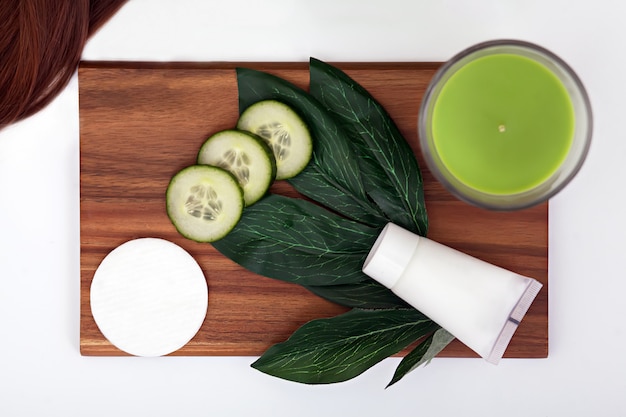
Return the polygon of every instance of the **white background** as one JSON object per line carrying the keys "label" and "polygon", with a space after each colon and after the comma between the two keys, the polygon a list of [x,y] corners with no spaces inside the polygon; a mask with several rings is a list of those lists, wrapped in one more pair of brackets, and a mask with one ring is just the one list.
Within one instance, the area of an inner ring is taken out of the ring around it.
{"label": "white background", "polygon": [[310,416],[592,416],[625,416],[626,342],[625,205],[626,33],[624,1],[542,0],[404,0],[264,0],[215,1],[211,0],[132,0],[87,44],[84,59],[232,61],[306,61],[311,56],[330,61],[444,61],[468,45],[495,38],[517,38],[541,44],[561,56],[576,70],[588,89],[595,112],[595,138],[587,161],[577,178],[550,203],[550,357],[537,360],[503,360],[497,368],[478,359],[435,359],[428,367],[415,371],[391,389],[384,389],[399,359],[388,359],[350,382],[327,386],[306,386],[271,378],[248,367],[254,358],[100,358],[79,356],[79,140],[77,78],[45,111],[0,132],[0,416]]}

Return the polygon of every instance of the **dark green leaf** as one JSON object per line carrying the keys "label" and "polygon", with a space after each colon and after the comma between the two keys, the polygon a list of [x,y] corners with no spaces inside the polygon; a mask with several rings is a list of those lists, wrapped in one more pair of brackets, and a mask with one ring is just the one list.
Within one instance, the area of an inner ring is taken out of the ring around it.
{"label": "dark green leaf", "polygon": [[272,99],[282,101],[294,109],[303,119],[308,126],[313,137],[314,147],[312,159],[303,172],[289,181],[298,191],[325,206],[352,219],[373,226],[381,224],[385,218],[375,205],[370,202],[365,191],[359,169],[358,157],[346,136],[333,118],[317,100],[300,88],[282,79],[270,74],[240,67],[237,72],[240,111],[261,100]]}
{"label": "dark green leaf", "polygon": [[325,209],[306,201],[271,195],[246,210],[241,221],[228,236],[213,244],[222,253],[255,273],[300,284],[321,297],[356,309],[335,318],[315,320],[302,326],[286,341],[271,348],[252,366],[266,373],[290,380],[308,383],[327,383],[343,381],[358,375],[376,363],[433,332],[402,361],[390,385],[435,355],[449,342],[438,326],[385,288],[364,275],[361,270],[363,262],[382,227],[388,220],[424,236],[427,229],[421,174],[413,153],[391,118],[369,93],[341,71],[319,61],[311,60],[311,94],[273,75],[247,69],[237,69],[241,111],[259,100],[274,99],[290,105],[307,123],[313,136],[314,146],[313,158],[304,171],[290,181],[300,192],[329,209]]}
{"label": "dark green leaf", "polygon": [[246,209],[239,223],[225,238],[213,243],[214,247],[227,257],[254,272],[268,277],[305,285],[335,285],[360,282],[370,280],[361,270],[364,261],[380,230],[341,217],[308,201],[276,195],[269,195]]}
{"label": "dark green leaf", "polygon": [[421,235],[426,235],[428,225],[423,192],[421,173],[416,159],[412,150],[388,113],[365,89],[340,70],[319,60],[311,59],[310,66],[310,90],[312,95],[325,105],[338,121],[341,129],[349,134],[358,150],[360,167],[367,195],[371,198],[392,222]]}
{"label": "dark green leaf", "polygon": [[293,381],[311,384],[319,384],[340,382],[353,378],[387,357],[399,352],[417,339],[426,335],[435,330],[436,326],[422,314],[413,309],[373,310],[355,310],[333,318],[314,320],[304,325],[293,334],[287,341],[273,346],[251,366],[256,369],[274,376]]}
{"label": "dark green leaf", "polygon": [[394,375],[387,387],[393,385],[410,372],[423,364],[427,364],[453,340],[454,336],[442,328],[440,328],[415,348],[411,352],[405,356],[398,366]]}
{"label": "dark green leaf", "polygon": [[411,308],[409,305],[384,286],[371,279],[355,284],[348,284],[328,286],[307,286],[306,288],[316,295],[338,304],[349,307],[356,308],[381,309],[396,308]]}

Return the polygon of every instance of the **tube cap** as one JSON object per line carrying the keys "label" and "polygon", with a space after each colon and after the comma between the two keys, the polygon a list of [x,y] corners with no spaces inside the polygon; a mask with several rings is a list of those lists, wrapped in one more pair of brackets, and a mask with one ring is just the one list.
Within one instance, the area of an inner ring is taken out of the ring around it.
{"label": "tube cap", "polygon": [[419,236],[408,231],[392,223],[388,223],[381,232],[370,251],[366,259],[362,270],[364,273],[388,288],[392,288],[401,276],[409,262],[415,251],[419,242]]}

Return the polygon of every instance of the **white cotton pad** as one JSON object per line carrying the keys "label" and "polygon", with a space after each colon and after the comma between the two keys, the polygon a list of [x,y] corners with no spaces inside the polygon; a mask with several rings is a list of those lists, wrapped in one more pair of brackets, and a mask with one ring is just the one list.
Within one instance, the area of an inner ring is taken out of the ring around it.
{"label": "white cotton pad", "polygon": [[199,330],[206,316],[208,303],[208,288],[203,272],[195,260],[182,248],[166,240],[153,238],[143,238],[126,242],[109,253],[96,270],[90,289],[90,299],[92,314],[99,329],[110,342],[124,352],[138,356],[163,356],[178,350],[190,341]]}

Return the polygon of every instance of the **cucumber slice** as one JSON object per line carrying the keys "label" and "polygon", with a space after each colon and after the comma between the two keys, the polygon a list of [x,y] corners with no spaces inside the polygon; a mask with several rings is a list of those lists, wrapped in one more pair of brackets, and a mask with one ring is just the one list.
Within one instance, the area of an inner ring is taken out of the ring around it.
{"label": "cucumber slice", "polygon": [[247,108],[241,115],[237,124],[237,128],[257,134],[265,140],[273,151],[276,160],[277,170],[276,180],[292,178],[303,170],[311,159],[313,146],[309,130],[306,124],[293,109],[281,102],[273,100],[265,100],[256,103]]}
{"label": "cucumber slice", "polygon": [[215,241],[223,237],[233,229],[241,217],[244,207],[243,192],[238,182],[234,176],[222,168],[205,165],[195,165],[183,169],[173,176],[169,184],[166,194],[166,207],[169,218],[180,234],[187,238],[199,242],[210,242]]}
{"label": "cucumber slice", "polygon": [[217,166],[227,170],[236,177],[243,190],[245,203],[248,207],[253,204],[266,194],[276,175],[276,163],[272,151],[263,139],[251,133],[238,130],[224,130],[209,137],[199,150],[197,162],[201,164]]}

